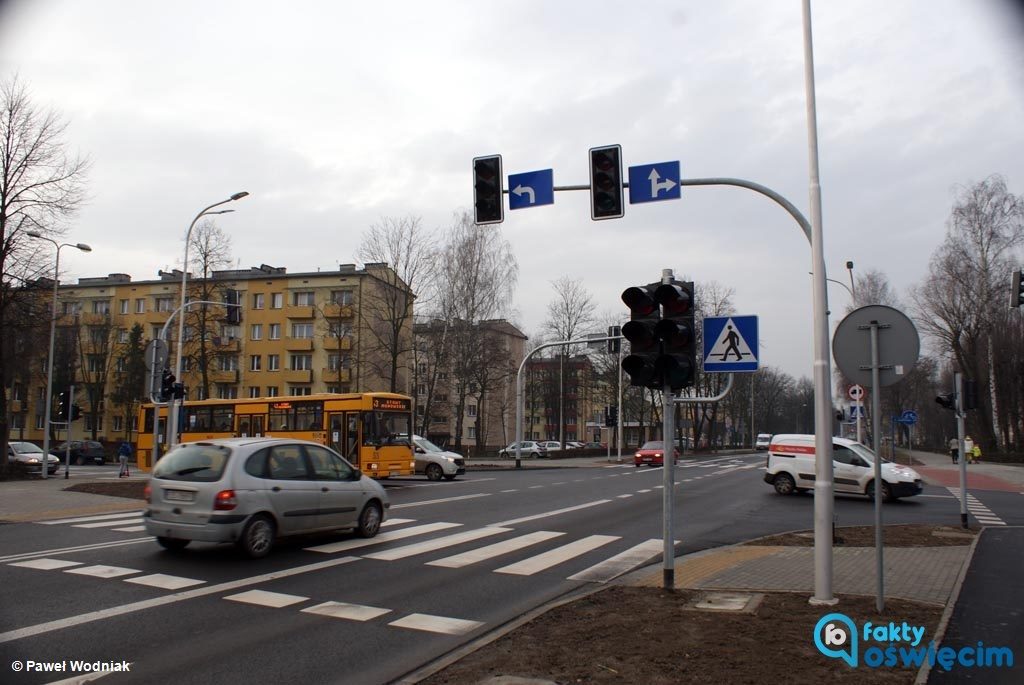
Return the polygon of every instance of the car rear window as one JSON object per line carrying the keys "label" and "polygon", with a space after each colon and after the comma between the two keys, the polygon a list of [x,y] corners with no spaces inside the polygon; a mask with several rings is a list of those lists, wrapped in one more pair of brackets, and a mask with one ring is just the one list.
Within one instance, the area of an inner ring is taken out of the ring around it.
{"label": "car rear window", "polygon": [[153,477],[168,480],[206,482],[214,482],[220,479],[232,451],[225,446],[199,443],[188,443],[172,451],[158,461],[153,470]]}

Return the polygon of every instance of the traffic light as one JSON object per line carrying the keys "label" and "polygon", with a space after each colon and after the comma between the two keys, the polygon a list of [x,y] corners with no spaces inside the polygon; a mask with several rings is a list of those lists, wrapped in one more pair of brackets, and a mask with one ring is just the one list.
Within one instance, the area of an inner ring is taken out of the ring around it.
{"label": "traffic light", "polygon": [[956,398],[955,393],[950,393],[936,396],[935,401],[944,408],[951,410],[956,410]]}
{"label": "traffic light", "polygon": [[605,407],[605,427],[615,427],[618,422],[618,407],[614,405]]}
{"label": "traffic light", "polygon": [[1024,278],[1021,270],[1016,270],[1012,272],[1011,281],[1011,288],[1010,309],[1020,308],[1024,303]]}
{"label": "traffic light", "polygon": [[473,158],[474,204],[474,223],[478,225],[498,223],[503,222],[502,171],[502,162],[500,154],[491,156]]}
{"label": "traffic light", "polygon": [[978,408],[978,385],[976,380],[964,379],[963,384],[963,410],[973,410]]}
{"label": "traffic light", "polygon": [[610,354],[618,354],[620,350],[621,339],[616,336],[621,336],[621,328],[618,326],[608,326],[608,338],[614,338],[607,341],[607,352]]}
{"label": "traffic light", "polygon": [[173,399],[184,399],[186,394],[184,383],[173,383],[172,394]]}
{"label": "traffic light", "polygon": [[667,384],[675,391],[693,384],[696,368],[695,330],[694,319],[694,284],[690,282],[674,282],[667,284],[662,284],[655,290],[655,299],[662,306],[663,314],[661,321],[656,326],[657,337],[662,341],[662,350],[656,364],[656,370],[661,377],[663,384]]}
{"label": "traffic light", "polygon": [[76,404],[72,404],[70,408],[70,421],[74,421],[81,418],[81,410],[80,406]]}
{"label": "traffic light", "polygon": [[631,344],[630,354],[622,360],[622,368],[630,377],[630,385],[651,388],[662,387],[656,368],[657,358],[660,352],[660,345],[655,328],[660,320],[660,311],[654,294],[660,283],[652,283],[647,285],[627,288],[621,295],[622,300],[630,310],[631,320],[622,326],[621,333]]}
{"label": "traffic light", "polygon": [[70,411],[70,394],[66,391],[59,392],[58,401],[57,419],[61,421],[67,421]]}
{"label": "traffic light", "polygon": [[620,218],[624,215],[621,151],[621,146],[614,145],[589,149],[590,170],[591,212],[593,220]]}
{"label": "traffic light", "polygon": [[174,374],[168,369],[164,369],[161,381],[161,385],[160,400],[165,402],[173,398],[174,394],[174,388],[173,388],[176,378]]}

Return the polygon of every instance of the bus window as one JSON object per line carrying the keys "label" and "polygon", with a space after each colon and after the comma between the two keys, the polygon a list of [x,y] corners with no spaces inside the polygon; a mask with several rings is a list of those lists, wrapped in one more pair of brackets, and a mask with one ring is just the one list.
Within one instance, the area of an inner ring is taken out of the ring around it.
{"label": "bus window", "polygon": [[407,436],[411,435],[411,418],[409,412],[389,411],[374,411],[364,413],[363,430],[363,444],[377,446],[401,444],[408,444]]}
{"label": "bus window", "polygon": [[218,406],[211,408],[211,430],[219,432],[231,432],[234,419],[234,406]]}

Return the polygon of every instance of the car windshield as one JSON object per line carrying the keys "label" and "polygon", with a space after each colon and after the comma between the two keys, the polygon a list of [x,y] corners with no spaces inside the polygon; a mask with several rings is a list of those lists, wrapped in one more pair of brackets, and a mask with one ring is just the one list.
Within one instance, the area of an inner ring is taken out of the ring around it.
{"label": "car windshield", "polygon": [[228,447],[206,443],[189,443],[175,449],[159,460],[153,470],[153,477],[170,480],[210,482],[214,482],[220,479],[231,452]]}
{"label": "car windshield", "polygon": [[41,448],[31,443],[23,442],[10,442],[9,445],[13,451],[20,454],[35,453],[41,453]]}
{"label": "car windshield", "polygon": [[414,440],[415,444],[426,452],[441,452],[445,451],[440,447],[425,438],[419,437],[415,437]]}
{"label": "car windshield", "polygon": [[661,441],[649,441],[644,443],[641,449],[646,450],[660,450],[664,447]]}
{"label": "car windshield", "polygon": [[[866,460],[869,464],[873,464],[875,460],[875,453],[870,449],[865,446],[858,443],[850,444],[849,448]],[[888,463],[890,460],[884,457],[881,458],[882,463]]]}

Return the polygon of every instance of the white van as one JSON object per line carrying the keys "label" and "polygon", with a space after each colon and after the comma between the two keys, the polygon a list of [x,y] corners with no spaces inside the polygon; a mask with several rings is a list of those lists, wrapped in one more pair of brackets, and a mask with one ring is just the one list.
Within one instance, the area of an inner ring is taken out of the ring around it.
{"label": "white van", "polygon": [[[813,489],[815,480],[815,436],[807,434],[779,434],[773,436],[769,446],[764,481],[774,486],[777,493],[785,495]],[[856,441],[833,436],[834,492],[874,495],[874,452]],[[881,466],[883,499],[893,501],[899,498],[920,494],[923,488],[921,476],[912,468],[891,463],[883,458]]]}
{"label": "white van", "polygon": [[755,450],[759,451],[768,449],[772,436],[771,434],[765,433],[761,433],[756,436],[755,446]]}

